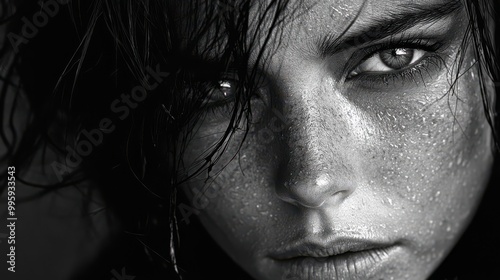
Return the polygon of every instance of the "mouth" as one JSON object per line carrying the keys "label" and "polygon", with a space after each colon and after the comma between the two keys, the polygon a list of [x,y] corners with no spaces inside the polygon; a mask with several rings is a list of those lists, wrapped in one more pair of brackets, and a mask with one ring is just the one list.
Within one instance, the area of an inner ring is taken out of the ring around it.
{"label": "mouth", "polygon": [[377,241],[360,238],[335,238],[327,242],[320,240],[311,240],[298,242],[283,249],[278,249],[275,253],[270,256],[284,271],[284,279],[370,279],[379,273],[386,267],[390,267],[390,263],[400,246],[398,242],[384,241]]}

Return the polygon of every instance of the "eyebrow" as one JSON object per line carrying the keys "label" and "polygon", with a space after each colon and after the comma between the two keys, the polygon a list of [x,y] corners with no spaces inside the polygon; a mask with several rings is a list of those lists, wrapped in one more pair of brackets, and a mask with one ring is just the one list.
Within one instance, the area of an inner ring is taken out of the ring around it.
{"label": "eyebrow", "polygon": [[460,10],[463,6],[461,0],[451,0],[441,4],[422,5],[414,4],[406,4],[400,8],[397,12],[388,12],[385,18],[372,20],[374,23],[363,29],[347,36],[344,36],[356,20],[361,12],[356,16],[346,30],[339,35],[330,34],[319,40],[316,45],[319,50],[319,54],[323,57],[330,56],[341,51],[375,40],[381,39],[393,35],[397,34],[418,24],[432,23],[438,20],[446,17]]}

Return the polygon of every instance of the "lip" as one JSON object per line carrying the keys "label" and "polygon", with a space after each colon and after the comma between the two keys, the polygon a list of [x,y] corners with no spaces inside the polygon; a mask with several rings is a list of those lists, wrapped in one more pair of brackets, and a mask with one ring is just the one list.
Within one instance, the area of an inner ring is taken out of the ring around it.
{"label": "lip", "polygon": [[382,270],[390,261],[400,247],[398,242],[387,240],[376,240],[368,238],[356,237],[313,238],[300,240],[288,246],[276,250],[270,256],[284,271],[284,279],[369,279]]}

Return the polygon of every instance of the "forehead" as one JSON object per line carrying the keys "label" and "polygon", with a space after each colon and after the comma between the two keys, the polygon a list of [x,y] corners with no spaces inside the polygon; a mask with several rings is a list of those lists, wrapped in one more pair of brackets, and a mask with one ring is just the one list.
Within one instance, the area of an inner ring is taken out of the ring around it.
{"label": "forehead", "polygon": [[[285,19],[283,26],[282,26],[284,33],[293,34],[301,39],[316,39],[326,34],[333,35],[340,35],[344,33],[348,27],[352,31],[357,29],[361,26],[368,26],[377,22],[384,18],[399,14],[407,13],[411,11],[417,12],[436,7],[445,7],[461,1],[459,0],[291,0],[287,6],[285,14],[291,15],[289,19]],[[266,0],[254,8],[252,18],[257,18],[275,1],[271,0]],[[266,17],[267,24],[271,24],[273,17]]]}
{"label": "forehead", "polygon": [[[390,18],[397,18],[400,23],[406,21],[405,15],[412,14],[407,22],[418,22],[418,17],[426,13],[431,20],[439,18],[440,11],[455,6],[463,0],[266,0],[260,1],[248,0],[242,1],[200,0],[184,1],[183,4],[187,6],[180,15],[181,22],[188,22],[180,33],[194,34],[195,42],[191,41],[190,44],[200,46],[197,51],[212,56],[218,56],[231,40],[239,44],[251,45],[252,52],[257,51],[263,46],[273,52],[279,50],[292,49],[299,50],[304,54],[308,52],[316,56],[320,53],[318,45],[327,38],[331,41],[339,38],[358,33],[368,33],[372,27],[384,29],[386,25],[390,25]],[[241,21],[238,17],[245,13],[245,7],[249,17]],[[243,31],[239,29],[241,22],[248,24]],[[185,39],[191,40],[190,36],[186,34]],[[205,33],[196,33],[203,29]],[[228,38],[234,36],[240,38]]]}

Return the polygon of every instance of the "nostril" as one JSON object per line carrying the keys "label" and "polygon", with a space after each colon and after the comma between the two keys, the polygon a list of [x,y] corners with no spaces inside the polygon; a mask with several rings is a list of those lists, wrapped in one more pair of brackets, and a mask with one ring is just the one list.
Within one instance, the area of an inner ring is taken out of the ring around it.
{"label": "nostril", "polygon": [[276,189],[277,194],[280,199],[291,204],[301,207],[310,208],[317,208],[322,206],[327,199],[331,196],[334,189],[330,175],[326,174],[321,174],[314,176],[308,175],[310,176],[290,176],[279,186]]}
{"label": "nostril", "polygon": [[[348,182],[332,175],[328,173],[318,172],[307,172],[308,176],[293,176],[293,173],[284,180],[276,184],[276,193],[279,199],[295,206],[305,208],[319,208],[324,206],[327,201],[329,205],[333,203],[336,204],[342,203],[354,190],[354,186],[355,182]],[[300,174],[306,173],[305,171]]]}
{"label": "nostril", "polygon": [[306,199],[303,198],[305,197],[301,197],[291,194],[290,192],[284,191],[279,191],[279,189],[278,188],[276,192],[278,197],[278,198],[287,203],[294,205],[298,207],[307,208],[318,208],[322,206],[326,200]]}

